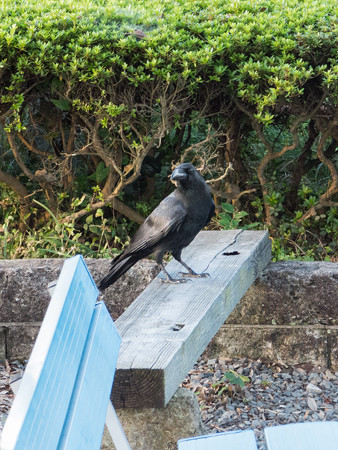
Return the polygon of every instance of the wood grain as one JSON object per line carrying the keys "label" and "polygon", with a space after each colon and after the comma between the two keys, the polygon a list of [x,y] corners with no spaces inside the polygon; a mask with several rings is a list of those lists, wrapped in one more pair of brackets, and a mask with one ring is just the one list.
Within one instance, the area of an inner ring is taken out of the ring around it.
{"label": "wood grain", "polygon": [[[118,319],[115,324],[122,340],[112,395],[112,400],[115,407],[164,407],[174,394],[186,375],[215,334],[261,271],[266,267],[271,258],[270,242],[267,231],[255,231],[230,230],[232,231],[205,231],[200,233],[189,247],[184,250],[181,258],[198,273],[207,272],[210,277],[193,279],[184,284],[175,285],[162,283],[163,273],[159,275]],[[168,272],[176,278],[183,267],[173,259],[167,266]]]}

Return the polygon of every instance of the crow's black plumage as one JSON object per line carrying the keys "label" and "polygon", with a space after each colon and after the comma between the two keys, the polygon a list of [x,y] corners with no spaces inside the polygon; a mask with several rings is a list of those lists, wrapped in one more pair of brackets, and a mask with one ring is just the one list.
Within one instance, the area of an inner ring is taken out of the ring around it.
{"label": "crow's black plumage", "polygon": [[184,248],[189,245],[201,229],[209,222],[215,211],[215,206],[210,194],[210,191],[205,181],[192,164],[183,163],[174,170],[171,176],[176,185],[176,190],[163,200],[147,218],[137,231],[128,248],[113,260],[110,271],[100,282],[98,286],[100,290],[104,290],[126,272],[139,260],[153,253],[156,261],[161,267],[166,277],[167,282],[177,283],[187,281],[183,278],[176,280],[170,276],[163,265],[163,255],[168,251],[188,270],[188,274],[182,274],[191,277],[205,276],[206,274],[197,274],[181,260],[181,253]]}

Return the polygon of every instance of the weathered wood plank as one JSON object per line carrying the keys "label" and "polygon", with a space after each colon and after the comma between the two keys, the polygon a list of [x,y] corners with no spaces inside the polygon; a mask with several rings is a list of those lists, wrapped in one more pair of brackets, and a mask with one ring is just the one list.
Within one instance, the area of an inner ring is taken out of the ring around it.
{"label": "weathered wood plank", "polygon": [[[183,259],[197,272],[207,272],[211,277],[194,279],[184,284],[175,285],[162,283],[159,275],[122,315],[115,323],[122,340],[112,396],[115,407],[164,407],[175,392],[186,375],[215,334],[260,272],[264,269],[270,259],[270,241],[266,231],[254,231],[232,230],[230,231],[217,231],[201,232],[194,241],[183,253]],[[176,277],[182,269],[181,265],[173,260],[167,266],[169,273]]]}

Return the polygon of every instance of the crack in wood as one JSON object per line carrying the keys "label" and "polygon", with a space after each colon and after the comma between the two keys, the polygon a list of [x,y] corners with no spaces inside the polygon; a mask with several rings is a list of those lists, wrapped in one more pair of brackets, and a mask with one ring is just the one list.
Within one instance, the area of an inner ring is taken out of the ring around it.
{"label": "crack in wood", "polygon": [[203,273],[205,273],[208,269],[212,262],[221,254],[226,254],[226,250],[236,243],[238,238],[243,232],[245,230],[241,229],[243,230],[239,230],[238,232],[230,243],[225,246],[224,248],[217,252],[209,262],[207,266],[202,272]]}

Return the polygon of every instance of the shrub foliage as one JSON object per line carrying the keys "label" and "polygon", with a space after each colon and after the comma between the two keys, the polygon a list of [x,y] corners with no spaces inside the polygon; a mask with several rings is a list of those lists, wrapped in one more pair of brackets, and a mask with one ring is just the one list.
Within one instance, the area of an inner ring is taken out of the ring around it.
{"label": "shrub foliage", "polygon": [[[336,153],[338,136],[337,108],[338,84],[336,1],[311,0],[219,0],[179,1],[135,0],[58,0],[7,1],[0,8],[0,182],[2,186],[1,238],[7,248],[12,244],[16,250],[3,255],[27,256],[27,251],[12,242],[23,242],[36,233],[54,233],[54,244],[41,244],[47,251],[70,254],[82,245],[105,256],[113,231],[115,242],[126,239],[130,225],[121,216],[140,223],[168,187],[164,176],[173,161],[188,159],[195,162],[209,179],[218,206],[232,204],[226,211],[233,223],[243,221],[270,228],[278,257],[284,257],[284,242],[293,243],[294,257],[307,255],[312,247],[311,257],[330,257],[335,250],[338,182]],[[224,212],[215,225],[225,220]],[[230,163],[233,169],[223,176]],[[112,210],[121,214],[117,220]]]}

